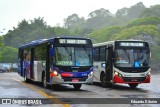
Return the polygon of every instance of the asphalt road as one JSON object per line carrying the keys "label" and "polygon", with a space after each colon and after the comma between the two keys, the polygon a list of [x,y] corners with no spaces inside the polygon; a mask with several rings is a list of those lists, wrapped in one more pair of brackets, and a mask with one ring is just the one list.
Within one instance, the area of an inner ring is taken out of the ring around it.
{"label": "asphalt road", "polygon": [[[17,107],[18,106],[22,107],[29,106],[41,106],[48,107],[52,106],[57,107],[106,107],[154,107],[160,107],[160,104],[155,103],[160,101],[160,75],[159,73],[155,74],[152,74],[151,80],[151,84],[140,84],[136,89],[132,89],[127,85],[116,84],[111,87],[109,87],[103,88],[100,83],[95,83],[92,85],[85,85],[83,84],[80,90],[76,90],[72,87],[74,86],[66,85],[61,85],[53,86],[48,89],[44,89],[41,85],[41,84],[37,82],[25,83],[23,78],[18,75],[17,73],[12,72],[8,73],[0,73],[0,98],[2,98],[0,102],[1,103],[2,103],[2,99],[4,104],[0,104],[0,106],[4,107],[8,106],[9,107],[13,106]],[[11,99],[11,101],[12,105],[8,104],[6,104],[6,99]],[[145,101],[148,101],[147,104],[144,104]],[[152,104],[148,104],[152,102]],[[138,103],[134,102],[137,101]],[[150,98],[152,99],[147,99]],[[134,103],[129,103],[132,102]],[[54,104],[57,103],[59,104]],[[126,103],[128,104],[123,104]]]}

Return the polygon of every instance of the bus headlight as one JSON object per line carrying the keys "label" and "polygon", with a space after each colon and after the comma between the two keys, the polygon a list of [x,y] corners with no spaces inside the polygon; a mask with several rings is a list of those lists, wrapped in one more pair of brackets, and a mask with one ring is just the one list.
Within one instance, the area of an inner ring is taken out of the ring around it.
{"label": "bus headlight", "polygon": [[58,72],[55,70],[50,72],[50,77],[57,76],[58,76]]}
{"label": "bus headlight", "polygon": [[118,72],[115,71],[114,74],[117,75],[118,75]]}
{"label": "bus headlight", "polygon": [[149,71],[146,75],[147,76],[151,74]]}
{"label": "bus headlight", "polygon": [[88,74],[88,77],[93,77],[93,72],[93,71],[89,73],[91,74]]}
{"label": "bus headlight", "polygon": [[122,77],[122,74],[119,73],[115,71],[114,74],[115,75],[120,76],[118,77]]}
{"label": "bus headlight", "polygon": [[56,77],[58,75],[57,71],[53,71],[53,73]]}

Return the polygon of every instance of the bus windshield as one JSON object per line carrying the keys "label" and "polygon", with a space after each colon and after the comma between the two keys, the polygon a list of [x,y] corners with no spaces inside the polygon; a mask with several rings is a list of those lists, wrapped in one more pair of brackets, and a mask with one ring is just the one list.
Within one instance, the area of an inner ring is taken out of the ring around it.
{"label": "bus windshield", "polygon": [[149,65],[150,54],[149,49],[138,48],[136,49],[117,49],[115,52],[115,66],[122,67],[148,67]]}
{"label": "bus windshield", "polygon": [[92,66],[92,48],[80,47],[56,47],[55,50],[55,56],[56,60],[55,61],[55,65],[64,66]]}

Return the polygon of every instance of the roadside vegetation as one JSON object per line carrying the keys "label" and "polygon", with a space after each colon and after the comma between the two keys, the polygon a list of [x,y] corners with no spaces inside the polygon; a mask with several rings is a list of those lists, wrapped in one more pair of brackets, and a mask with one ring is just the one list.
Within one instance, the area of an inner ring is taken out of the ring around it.
{"label": "roadside vegetation", "polygon": [[113,40],[132,39],[139,39],[144,40],[149,42],[151,48],[152,56],[151,63],[152,61],[152,66],[155,66],[160,63],[160,55],[157,53],[160,53],[160,5],[155,5],[148,8],[145,7],[142,2],[140,2],[128,8],[124,8],[117,10],[116,14],[112,14],[109,10],[102,8],[89,13],[88,17],[86,20],[84,17],[80,17],[76,14],[75,13],[71,15],[64,19],[64,25],[63,27],[58,24],[54,27],[50,26],[45,22],[43,17],[39,17],[28,21],[24,19],[18,23],[17,27],[13,27],[13,30],[9,30],[7,34],[0,36],[0,62],[17,62],[18,51],[18,47],[21,45],[28,43],[34,40],[39,39],[55,37],[63,35],[79,36],[88,37],[92,39],[94,44],[95,43],[102,42]]}

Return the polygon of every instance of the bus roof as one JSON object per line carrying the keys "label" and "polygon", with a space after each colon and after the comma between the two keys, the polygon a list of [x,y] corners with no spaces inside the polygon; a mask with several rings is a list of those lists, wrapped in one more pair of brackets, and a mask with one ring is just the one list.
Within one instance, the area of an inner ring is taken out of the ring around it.
{"label": "bus roof", "polygon": [[129,39],[127,40],[120,40],[110,41],[99,43],[93,44],[94,47],[103,46],[111,44],[114,45],[114,43],[118,41],[121,42],[129,41],[132,42],[147,42],[142,40]]}
{"label": "bus roof", "polygon": [[59,37],[55,37],[47,39],[40,39],[32,41],[30,43],[23,45],[18,48],[22,49],[30,46],[34,46],[39,44],[46,43],[52,41],[56,38],[61,38],[68,39],[66,38],[73,39],[90,39],[88,38],[75,36],[61,36]]}

